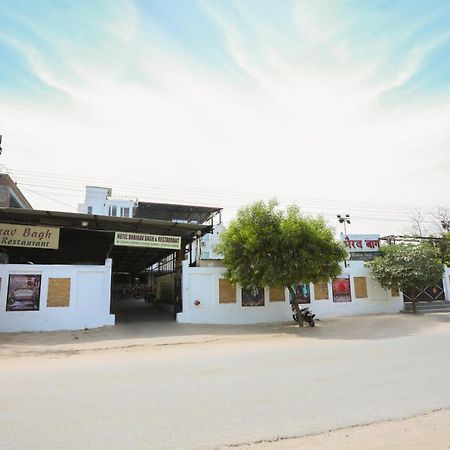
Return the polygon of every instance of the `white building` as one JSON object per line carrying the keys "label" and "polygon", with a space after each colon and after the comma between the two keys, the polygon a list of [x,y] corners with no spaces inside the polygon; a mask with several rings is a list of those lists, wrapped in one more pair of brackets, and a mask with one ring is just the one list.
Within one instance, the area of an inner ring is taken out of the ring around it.
{"label": "white building", "polygon": [[112,189],[110,188],[91,186],[86,186],[85,199],[84,203],[78,205],[78,212],[90,214],[111,216],[120,217],[133,217],[133,208],[137,206],[137,200],[112,197]]}
{"label": "white building", "polygon": [[219,243],[220,238],[220,234],[224,229],[223,223],[218,223],[214,228],[213,232],[209,233],[202,237],[199,241],[200,245],[199,246],[199,259],[206,260],[221,260],[223,256],[219,254],[214,250]]}

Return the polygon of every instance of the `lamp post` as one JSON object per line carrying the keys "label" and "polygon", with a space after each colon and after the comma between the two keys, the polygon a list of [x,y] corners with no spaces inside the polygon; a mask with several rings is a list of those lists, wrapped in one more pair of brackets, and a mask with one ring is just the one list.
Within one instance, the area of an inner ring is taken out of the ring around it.
{"label": "lamp post", "polygon": [[344,226],[344,234],[347,235],[347,231],[346,226],[347,224],[351,224],[350,217],[349,213],[344,215],[338,214],[337,217],[340,224],[341,222]]}

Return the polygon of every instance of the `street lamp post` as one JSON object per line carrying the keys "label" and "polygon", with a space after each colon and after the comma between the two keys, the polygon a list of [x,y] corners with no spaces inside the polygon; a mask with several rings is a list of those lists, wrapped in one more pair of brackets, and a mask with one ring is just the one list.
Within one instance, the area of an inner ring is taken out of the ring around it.
{"label": "street lamp post", "polygon": [[[340,224],[341,222],[344,226],[344,235],[346,238],[347,234],[346,224],[351,224],[350,217],[349,213],[344,215],[338,214],[337,217]],[[344,266],[347,267],[348,267],[348,265],[347,260],[344,260]]]}
{"label": "street lamp post", "polygon": [[350,217],[349,213],[344,215],[338,214],[337,217],[340,224],[341,222],[344,226],[344,234],[347,235],[347,231],[346,226],[347,224],[351,224]]}

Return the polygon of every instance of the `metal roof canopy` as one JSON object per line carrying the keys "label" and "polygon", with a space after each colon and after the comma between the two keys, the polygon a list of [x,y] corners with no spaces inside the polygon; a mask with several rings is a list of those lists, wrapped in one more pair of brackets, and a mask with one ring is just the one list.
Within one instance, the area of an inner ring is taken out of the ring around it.
{"label": "metal roof canopy", "polygon": [[222,208],[175,204],[160,203],[138,202],[138,206],[134,210],[134,217],[141,218],[148,218],[161,220],[191,223],[204,223],[214,215],[220,213]]}
{"label": "metal roof canopy", "polygon": [[137,273],[152,265],[174,252],[170,249],[157,249],[151,248],[114,246],[114,235],[116,231],[177,236],[182,237],[182,249],[196,238],[212,231],[212,226],[190,223],[181,223],[152,219],[115,217],[54,211],[33,210],[10,208],[0,208],[0,222],[28,225],[54,226],[61,228],[60,239],[60,248],[56,250],[14,247],[2,247],[10,254],[11,260],[18,263],[27,261],[37,264],[103,264],[105,259],[110,256],[113,260],[113,272],[122,272]]}

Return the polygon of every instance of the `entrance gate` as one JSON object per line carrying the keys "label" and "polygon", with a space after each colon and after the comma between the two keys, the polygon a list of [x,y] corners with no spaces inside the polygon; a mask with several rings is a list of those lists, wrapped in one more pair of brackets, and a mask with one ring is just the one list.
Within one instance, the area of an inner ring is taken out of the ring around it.
{"label": "entrance gate", "polygon": [[[443,284],[442,280],[435,285],[426,287],[425,289],[418,292],[415,296],[416,302],[424,301],[428,302],[437,301],[446,301]],[[412,291],[407,292],[403,292],[404,300],[406,302],[412,302]]]}

